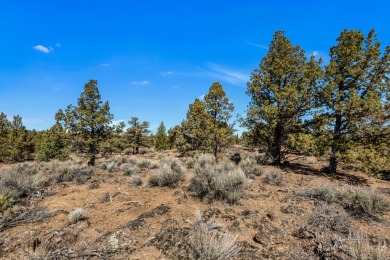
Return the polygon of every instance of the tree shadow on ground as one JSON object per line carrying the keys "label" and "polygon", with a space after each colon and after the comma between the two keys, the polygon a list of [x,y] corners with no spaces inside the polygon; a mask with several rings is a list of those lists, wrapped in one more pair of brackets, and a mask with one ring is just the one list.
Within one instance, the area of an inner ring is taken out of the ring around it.
{"label": "tree shadow on ground", "polygon": [[323,169],[315,169],[314,167],[297,163],[287,163],[289,164],[284,164],[279,167],[283,170],[286,170],[287,172],[291,172],[295,174],[307,175],[316,176],[322,176],[328,179],[332,180],[336,180],[343,183],[351,185],[362,185],[369,186],[368,183],[368,179],[364,177],[358,176],[350,173],[344,172],[340,172],[340,170],[337,174],[331,175],[333,174],[329,174]]}

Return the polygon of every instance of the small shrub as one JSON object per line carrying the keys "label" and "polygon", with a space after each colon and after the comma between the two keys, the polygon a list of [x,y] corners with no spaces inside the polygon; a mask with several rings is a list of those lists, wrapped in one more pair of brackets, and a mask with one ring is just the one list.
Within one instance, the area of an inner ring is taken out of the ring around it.
{"label": "small shrub", "polygon": [[241,170],[245,173],[246,177],[249,178],[253,179],[257,176],[260,176],[265,172],[263,167],[259,165],[258,165],[256,160],[250,158],[246,158],[240,162],[240,166]]}
{"label": "small shrub", "polygon": [[4,212],[10,208],[12,208],[15,203],[14,198],[10,197],[5,196],[7,195],[1,194],[0,195],[0,212]]}
{"label": "small shrub", "polygon": [[384,195],[374,190],[362,187],[358,187],[353,189],[349,189],[344,195],[348,200],[347,204],[347,208],[358,214],[371,214],[382,213],[390,210],[390,200]]}
{"label": "small shrub", "polygon": [[328,184],[323,185],[317,185],[315,189],[309,195],[319,200],[327,202],[328,204],[332,203],[339,202],[342,200],[342,193],[340,188],[332,185],[326,185]]}
{"label": "small shrub", "polygon": [[338,209],[333,205],[325,204],[321,204],[314,209],[313,213],[309,219],[309,224],[314,225],[322,231],[329,230],[344,233],[348,233],[349,230],[350,220],[349,216],[345,213],[344,209]]}
{"label": "small shrub", "polygon": [[218,260],[233,259],[237,256],[241,249],[234,236],[230,234],[221,232],[217,230],[221,225],[217,224],[212,220],[207,222],[203,220],[201,216],[199,211],[196,212],[197,219],[193,224],[193,230],[191,238],[191,243],[193,251],[194,256],[198,259],[212,259]]}
{"label": "small shrub", "polygon": [[128,164],[124,164],[122,165],[121,166],[121,170],[123,171],[124,175],[129,176],[136,175],[140,172],[140,168],[136,165]]}
{"label": "small shrub", "polygon": [[202,199],[206,197],[212,200],[224,200],[232,204],[237,203],[241,197],[246,184],[248,183],[245,174],[240,169],[236,170],[228,170],[231,168],[216,165],[213,160],[205,160],[202,157],[201,160],[195,164],[195,176],[191,179],[190,190],[193,191],[195,196]]}
{"label": "small shrub", "polygon": [[179,159],[175,158],[166,158],[163,162],[157,173],[150,176],[149,179],[149,184],[152,186],[158,186],[162,187],[164,186],[173,187],[177,185],[180,181],[183,181],[185,172],[186,170],[182,165]]}
{"label": "small shrub", "polygon": [[113,161],[111,161],[106,164],[106,169],[110,172],[114,172],[118,167],[118,166],[117,162]]}
{"label": "small shrub", "polygon": [[143,160],[138,163],[138,167],[146,169],[150,167],[152,163],[150,162],[152,161],[147,160]]}
{"label": "small shrub", "polygon": [[71,223],[73,224],[84,219],[85,219],[84,212],[85,211],[81,208],[77,208],[75,209],[69,213],[68,217],[70,222]]}
{"label": "small shrub", "polygon": [[136,175],[132,176],[129,180],[129,182],[128,182],[130,186],[141,186],[143,182],[142,181],[139,175]]}
{"label": "small shrub", "polygon": [[270,184],[276,186],[281,186],[283,183],[283,175],[279,172],[275,170],[271,170],[271,171],[266,172],[264,177],[263,179],[263,183]]}
{"label": "small shrub", "polygon": [[384,240],[380,240],[375,244],[371,243],[367,235],[359,231],[351,230],[347,239],[343,249],[348,252],[352,259],[363,259],[382,260],[386,260],[390,259],[390,249]]}
{"label": "small shrub", "polygon": [[129,163],[135,165],[137,165],[139,162],[137,158],[132,156],[133,157],[128,158],[127,161]]}

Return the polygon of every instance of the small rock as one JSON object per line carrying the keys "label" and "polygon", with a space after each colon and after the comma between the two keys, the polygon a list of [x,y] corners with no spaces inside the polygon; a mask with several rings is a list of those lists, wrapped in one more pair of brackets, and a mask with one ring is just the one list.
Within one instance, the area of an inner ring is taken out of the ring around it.
{"label": "small rock", "polygon": [[275,218],[275,214],[273,212],[269,212],[268,211],[267,216],[270,220],[274,220]]}

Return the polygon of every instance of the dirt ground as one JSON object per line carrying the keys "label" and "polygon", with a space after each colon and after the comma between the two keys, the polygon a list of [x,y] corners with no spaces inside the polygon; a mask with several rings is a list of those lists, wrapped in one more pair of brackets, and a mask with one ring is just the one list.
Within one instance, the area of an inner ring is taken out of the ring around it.
{"label": "dirt ground", "polygon": [[[263,176],[255,177],[238,205],[230,205],[224,202],[214,201],[202,201],[192,196],[188,189],[194,169],[188,169],[185,181],[175,188],[148,187],[148,176],[159,169],[142,169],[140,174],[143,184],[137,188],[128,184],[129,177],[118,171],[111,172],[95,168],[91,179],[81,184],[70,182],[56,184],[43,189],[39,197],[32,198],[23,206],[27,209],[35,209],[37,214],[44,216],[41,220],[15,225],[7,228],[0,233],[0,258],[6,259],[177,259],[189,257],[186,253],[191,226],[191,221],[195,220],[195,212],[198,208],[205,219],[213,218],[222,225],[221,230],[236,235],[242,247],[238,259],[292,259],[295,250],[315,251],[319,244],[312,238],[295,235],[301,228],[314,229],[307,223],[318,202],[299,195],[319,185],[330,184],[367,186],[381,191],[385,194],[390,192],[390,182],[350,171],[341,170],[337,176],[328,176],[319,170],[327,163],[310,158],[291,155],[289,163],[280,168],[284,177],[282,186],[274,186],[263,183]],[[390,213],[386,212],[377,218],[359,218],[351,217],[350,227],[357,229],[378,240],[386,240],[390,245]],[[150,154],[138,155],[138,159],[147,159],[157,162],[166,156],[178,156],[172,150],[162,154],[157,152]],[[75,223],[69,223],[68,213],[76,208],[84,208],[85,218]],[[236,150],[232,149],[222,156],[227,159]],[[244,159],[250,151],[238,150]],[[274,231],[269,237],[267,231]],[[180,158],[185,164],[186,158]],[[1,165],[5,168],[10,166]]]}

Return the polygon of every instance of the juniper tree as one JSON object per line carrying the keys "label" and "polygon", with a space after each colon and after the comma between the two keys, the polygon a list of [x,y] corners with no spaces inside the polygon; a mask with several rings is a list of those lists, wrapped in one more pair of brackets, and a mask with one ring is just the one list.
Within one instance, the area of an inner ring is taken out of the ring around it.
{"label": "juniper tree", "polygon": [[0,161],[6,159],[8,147],[8,140],[7,140],[9,132],[10,132],[11,124],[7,118],[6,114],[2,112],[0,114]]}
{"label": "juniper tree", "polygon": [[60,159],[60,160],[68,158],[68,152],[65,135],[66,134],[59,123],[57,123],[48,130],[41,133],[38,139],[35,143],[36,148],[36,152],[35,156],[38,161],[48,161],[52,159]]}
{"label": "juniper tree", "polygon": [[183,153],[194,151],[199,151],[203,152],[207,151],[210,147],[210,130],[213,122],[213,118],[210,115],[206,110],[206,104],[198,99],[195,99],[194,103],[189,105],[189,109],[187,113],[186,119],[181,123],[181,133],[178,137],[176,141],[176,145],[179,151]]}
{"label": "juniper tree", "polygon": [[125,136],[126,142],[127,142],[129,146],[133,148],[133,154],[138,154],[139,152],[139,147],[149,147],[147,135],[150,133],[149,127],[149,123],[145,121],[141,123],[137,117],[132,117],[130,121],[128,121],[128,122],[130,126],[127,130]]}
{"label": "juniper tree", "polygon": [[221,84],[214,82],[210,88],[208,93],[204,97],[206,108],[207,113],[211,116],[210,132],[209,134],[211,150],[215,157],[217,158],[217,155],[223,147],[227,146],[232,140],[233,126],[228,122],[231,117],[231,113],[234,109],[233,105],[226,96],[226,94]]}
{"label": "juniper tree", "polygon": [[155,146],[157,150],[164,150],[168,149],[168,137],[167,135],[165,126],[163,122],[162,121],[158,128],[155,137],[155,142],[156,142]]}
{"label": "juniper tree", "polygon": [[24,160],[30,155],[32,151],[30,146],[31,140],[29,137],[28,132],[23,124],[21,116],[16,115],[10,123],[10,129],[7,136],[6,143],[7,146],[6,151],[7,156],[11,161],[15,162]]}
{"label": "juniper tree", "polygon": [[320,65],[320,61],[316,61],[314,55],[307,61],[304,50],[297,46],[293,46],[291,42],[287,39],[283,32],[279,31],[274,34],[273,39],[269,47],[269,52],[262,60],[259,68],[253,71],[248,86],[247,93],[251,98],[245,125],[249,128],[251,133],[256,135],[255,140],[264,147],[267,153],[273,160],[273,164],[280,164],[283,157],[283,151],[289,144],[289,135],[300,132],[303,125],[303,118],[309,114],[315,106],[316,89],[318,86],[322,72]]}
{"label": "juniper tree", "polygon": [[361,31],[349,30],[343,30],[337,40],[338,44],[330,48],[330,63],[326,67],[326,83],[323,90],[321,98],[322,103],[325,107],[325,111],[322,116],[327,119],[327,130],[326,135],[329,140],[328,144],[331,150],[329,165],[329,173],[336,173],[340,156],[345,153],[351,148],[358,145],[373,145],[370,139],[377,136],[377,140],[390,138],[386,129],[389,123],[388,110],[390,59],[390,47],[388,46],[382,55],[380,48],[380,43],[377,39],[374,30],[370,31],[366,38]]}
{"label": "juniper tree", "polygon": [[177,139],[181,134],[181,127],[179,124],[168,130],[168,143],[169,149],[173,149],[175,146],[176,141]]}
{"label": "juniper tree", "polygon": [[109,110],[110,110],[108,101],[102,103],[96,80],[89,80],[84,86],[84,90],[79,97],[77,106],[69,105],[64,112],[60,109],[56,115],[56,120],[68,134],[72,150],[80,153],[84,153],[87,155],[89,164],[94,166],[96,157],[99,152],[99,146],[110,134],[114,130],[111,125],[113,117]]}

